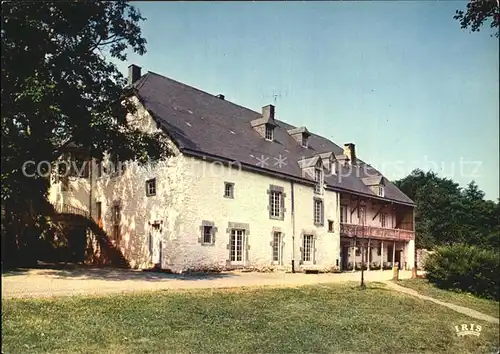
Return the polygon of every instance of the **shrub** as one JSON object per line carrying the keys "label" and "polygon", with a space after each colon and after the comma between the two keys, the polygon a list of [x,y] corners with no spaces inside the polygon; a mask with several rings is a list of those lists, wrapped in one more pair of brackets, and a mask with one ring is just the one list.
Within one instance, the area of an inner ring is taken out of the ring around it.
{"label": "shrub", "polygon": [[500,270],[498,255],[493,251],[474,246],[458,244],[438,248],[435,253],[429,255],[424,264],[424,268],[427,272],[426,277],[432,283],[441,288],[469,292],[481,296],[498,300],[499,298],[499,284],[498,275]]}

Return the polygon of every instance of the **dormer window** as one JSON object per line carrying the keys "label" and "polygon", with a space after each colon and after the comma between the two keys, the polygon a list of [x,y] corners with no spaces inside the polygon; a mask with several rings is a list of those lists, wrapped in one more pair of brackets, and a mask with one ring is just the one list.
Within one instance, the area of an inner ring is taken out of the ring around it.
{"label": "dormer window", "polygon": [[302,138],[301,145],[306,148],[308,147],[308,136],[306,134],[302,134]]}
{"label": "dormer window", "polygon": [[384,197],[384,186],[380,185],[375,187],[376,188],[376,192],[378,196],[383,197]]}
{"label": "dormer window", "polygon": [[275,140],[274,139],[274,127],[269,124],[266,124],[265,127],[265,139],[271,141]]}
{"label": "dormer window", "polygon": [[322,194],[323,180],[323,171],[319,168],[315,168],[315,172],[314,177],[316,183],[315,185],[314,192],[317,194]]}
{"label": "dormer window", "polygon": [[292,128],[287,131],[289,135],[297,141],[297,143],[301,144],[301,146],[307,148],[308,146],[308,138],[310,134],[306,127],[298,127],[296,128]]}

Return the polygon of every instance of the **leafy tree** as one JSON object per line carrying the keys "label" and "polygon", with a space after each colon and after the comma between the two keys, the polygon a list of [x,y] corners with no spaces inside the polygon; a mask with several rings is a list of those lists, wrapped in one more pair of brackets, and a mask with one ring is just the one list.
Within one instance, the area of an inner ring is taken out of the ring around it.
{"label": "leafy tree", "polygon": [[479,32],[484,23],[490,21],[490,28],[497,28],[494,34],[498,39],[499,33],[498,29],[500,22],[500,6],[498,0],[471,0],[466,7],[466,11],[461,10],[457,10],[454,19],[459,20],[462,29],[469,29],[473,32]]}
{"label": "leafy tree", "polygon": [[479,246],[486,248],[500,249],[500,230],[499,226],[500,208],[498,202],[484,200],[484,192],[480,190],[474,181],[470,182],[464,189],[450,179],[440,177],[433,172],[424,172],[420,170],[415,170],[410,175],[395,182],[398,187],[416,202],[415,218],[416,242],[417,248],[432,248],[439,246],[460,243]]}
{"label": "leafy tree", "polygon": [[30,178],[23,175],[22,166],[25,161],[55,161],[69,140],[91,156],[99,158],[106,152],[114,153],[122,161],[136,159],[143,162],[149,159],[157,159],[169,153],[164,140],[159,135],[149,135],[127,125],[125,118],[127,112],[132,112],[134,108],[129,99],[132,89],[126,87],[126,80],[110,59],[125,60],[128,48],[141,55],[145,53],[146,40],[142,37],[139,25],[144,19],[138,10],[123,1],[77,1],[3,2],[1,35],[2,45],[1,88],[2,160],[1,170],[2,192],[2,205],[5,209],[6,231],[3,238],[4,246],[12,246],[2,256],[11,255],[34,239],[42,224],[49,183],[47,178],[38,176]]}

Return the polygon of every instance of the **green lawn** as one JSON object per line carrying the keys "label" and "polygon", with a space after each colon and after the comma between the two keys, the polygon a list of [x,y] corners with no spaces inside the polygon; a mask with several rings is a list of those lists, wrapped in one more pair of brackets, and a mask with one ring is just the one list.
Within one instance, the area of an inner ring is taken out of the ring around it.
{"label": "green lawn", "polygon": [[407,279],[396,282],[397,284],[406,287],[416,290],[421,294],[454,304],[470,308],[488,315],[498,318],[500,317],[500,306],[499,302],[485,299],[466,293],[460,293],[448,290],[440,289],[431,284],[425,279]]}
{"label": "green lawn", "polygon": [[[205,290],[168,292],[100,297],[79,297],[38,300],[2,300],[3,353],[239,353],[407,353],[411,352],[492,353],[498,346],[498,325],[478,321],[438,305],[387,290],[384,285],[372,283],[366,290],[360,290],[355,284],[329,285],[274,289],[268,288]],[[474,323],[482,326],[481,336],[457,337],[454,325]]]}

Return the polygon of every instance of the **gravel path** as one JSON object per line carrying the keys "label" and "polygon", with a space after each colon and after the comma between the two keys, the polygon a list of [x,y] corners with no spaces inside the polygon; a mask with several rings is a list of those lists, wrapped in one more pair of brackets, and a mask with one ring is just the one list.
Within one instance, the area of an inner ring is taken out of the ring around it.
{"label": "gravel path", "polygon": [[473,318],[485,321],[496,324],[499,324],[499,319],[482,313],[472,309],[457,305],[445,302],[435,299],[431,297],[420,294],[415,290],[400,286],[390,281],[384,281],[391,289],[414,296],[418,298],[424,299],[449,308],[455,311]]}
{"label": "gravel path", "polygon": [[[224,273],[202,273],[185,275],[145,272],[134,270],[104,269],[100,268],[86,269],[63,270],[51,269],[36,269],[2,274],[2,298],[49,297],[55,296],[88,295],[95,295],[141,291],[211,288],[224,288],[250,286],[294,286],[324,283],[334,283],[350,281],[361,281],[361,272],[349,272],[338,274],[324,273],[326,274],[254,273],[228,272]],[[392,271],[373,270],[364,272],[366,281],[383,281],[392,279]],[[400,271],[400,279],[411,278],[411,271]]]}

